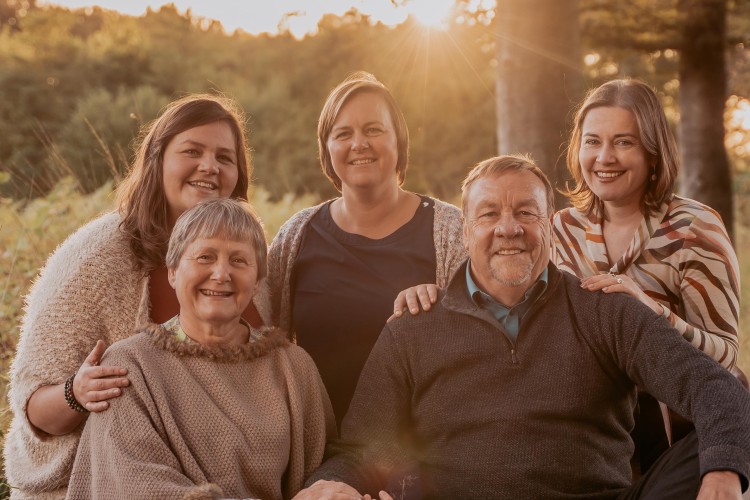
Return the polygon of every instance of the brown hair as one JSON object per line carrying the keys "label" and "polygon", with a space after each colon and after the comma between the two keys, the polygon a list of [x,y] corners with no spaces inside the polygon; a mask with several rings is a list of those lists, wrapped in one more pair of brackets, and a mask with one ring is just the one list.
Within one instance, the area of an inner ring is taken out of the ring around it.
{"label": "brown hair", "polygon": [[567,188],[562,191],[576,208],[585,214],[595,213],[605,217],[602,201],[590,189],[583,177],[579,160],[583,123],[589,111],[599,107],[621,107],[631,112],[635,117],[641,142],[649,157],[655,161],[653,173],[657,179],[648,181],[642,200],[643,211],[648,215],[671,198],[679,167],[679,158],[674,138],[662,107],[655,92],[645,83],[632,79],[620,79],[607,82],[589,92],[576,114],[567,153],[567,165],[576,185],[571,189]]}
{"label": "brown hair", "polygon": [[246,242],[252,245],[255,254],[258,281],[267,275],[267,243],[262,223],[249,203],[239,200],[222,198],[203,201],[183,213],[177,220],[169,240],[168,248],[166,256],[166,264],[168,268],[175,269],[188,246],[199,238],[221,238],[229,241]]}
{"label": "brown hair", "polygon": [[530,156],[523,154],[516,154],[514,155],[506,155],[490,158],[480,162],[470,171],[464,180],[461,187],[462,195],[462,210],[465,217],[468,203],[467,196],[467,192],[471,185],[478,179],[490,176],[496,176],[509,171],[527,171],[532,173],[540,179],[545,189],[548,217],[554,213],[554,191],[547,177]]}
{"label": "brown hair", "polygon": [[322,170],[339,192],[342,188],[341,180],[335,173],[327,146],[327,141],[339,112],[349,99],[358,94],[367,92],[377,94],[385,100],[394,126],[397,142],[397,149],[398,157],[396,167],[399,185],[403,184],[408,163],[409,147],[409,134],[405,118],[395,99],[388,88],[371,74],[363,71],[359,71],[350,75],[329,93],[320,115],[318,123],[318,136],[319,158]]}
{"label": "brown hair", "polygon": [[159,117],[142,129],[141,137],[131,169],[118,188],[117,195],[118,206],[123,218],[120,227],[129,239],[130,246],[139,268],[146,273],[163,265],[171,229],[167,218],[167,202],[163,186],[163,157],[166,147],[175,136],[189,129],[223,120],[229,125],[234,134],[238,173],[237,183],[231,197],[246,200],[250,173],[250,163],[244,128],[244,114],[235,102],[225,97],[203,94],[197,94],[183,97],[167,105]]}

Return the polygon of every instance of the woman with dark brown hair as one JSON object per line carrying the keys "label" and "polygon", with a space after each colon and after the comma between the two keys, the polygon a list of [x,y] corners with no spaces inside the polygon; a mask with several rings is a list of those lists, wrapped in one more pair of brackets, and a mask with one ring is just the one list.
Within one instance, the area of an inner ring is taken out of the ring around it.
{"label": "woman with dark brown hair", "polygon": [[[97,366],[107,345],[132,335],[138,326],[153,322],[163,322],[177,314],[179,307],[174,290],[169,285],[164,257],[172,227],[182,213],[204,199],[227,197],[246,199],[249,179],[249,159],[242,113],[232,101],[211,95],[191,95],[171,103],[155,121],[146,127],[131,170],[118,189],[119,209],[92,221],[70,236],[49,258],[26,299],[26,313],[22,322],[17,354],[11,368],[9,397],[14,417],[4,446],[5,464],[13,498],[64,498],[76,448],[87,413],[106,411],[112,398],[119,397],[129,384],[126,370],[115,366]],[[271,321],[265,283],[242,315],[254,327]]]}

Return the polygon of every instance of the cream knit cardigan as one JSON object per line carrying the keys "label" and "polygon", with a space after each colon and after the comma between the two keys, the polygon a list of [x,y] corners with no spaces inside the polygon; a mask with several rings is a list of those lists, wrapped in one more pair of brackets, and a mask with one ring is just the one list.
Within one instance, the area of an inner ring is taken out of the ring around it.
{"label": "cream knit cardigan", "polygon": [[[13,488],[11,499],[64,499],[74,457],[83,426],[65,436],[52,436],[33,429],[26,417],[26,405],[31,394],[44,385],[59,384],[76,371],[100,338],[109,345],[134,334],[138,326],[149,322],[148,276],[138,271],[126,237],[119,229],[121,218],[117,212],[111,212],[85,225],[72,235],[52,254],[36,279],[26,300],[25,314],[22,322],[16,356],[11,366],[9,398],[13,419],[5,441],[4,454],[7,479]],[[254,301],[263,320],[269,325],[270,309],[267,286],[264,282]]]}
{"label": "cream knit cardigan", "polygon": [[[328,202],[302,210],[290,218],[281,228],[271,244],[268,257],[269,273],[268,279],[272,295],[273,323],[293,335],[291,327],[291,276],[295,261],[300,249],[307,224],[318,211]],[[455,206],[433,198],[434,208],[433,236],[436,258],[436,282],[439,287],[445,287],[453,273],[463,262],[467,256],[463,243],[463,227],[460,210]]]}

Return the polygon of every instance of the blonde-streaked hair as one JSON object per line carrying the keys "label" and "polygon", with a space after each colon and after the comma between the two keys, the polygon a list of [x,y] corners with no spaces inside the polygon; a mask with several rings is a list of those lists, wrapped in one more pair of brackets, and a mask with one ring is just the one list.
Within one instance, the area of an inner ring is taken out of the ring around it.
{"label": "blonde-streaked hair", "polygon": [[[634,115],[638,129],[640,141],[653,165],[642,200],[643,212],[648,215],[657,210],[659,206],[671,199],[679,168],[679,157],[677,147],[663,109],[655,92],[646,83],[633,79],[617,79],[605,83],[590,91],[575,115],[574,125],[567,151],[567,166],[574,180],[574,186],[560,191],[568,197],[573,206],[586,215],[594,213],[600,216],[605,216],[603,203],[591,190],[585,181],[579,160],[583,123],[589,111],[599,107],[618,107],[628,110]],[[655,175],[656,179],[651,181],[651,175]]]}
{"label": "blonde-streaked hair", "polygon": [[487,159],[480,162],[468,173],[462,184],[461,189],[462,210],[465,218],[467,214],[468,194],[470,186],[476,181],[481,178],[499,175],[509,171],[526,171],[530,172],[539,178],[544,185],[547,205],[547,216],[551,216],[554,212],[554,191],[550,182],[545,174],[536,164],[529,154],[512,154],[499,156]]}
{"label": "blonde-streaked hair", "polygon": [[168,209],[163,180],[163,161],[165,148],[175,136],[189,129],[221,121],[227,123],[232,131],[235,141],[238,175],[237,183],[230,197],[246,199],[250,175],[250,160],[244,127],[245,123],[244,114],[239,106],[232,100],[222,96],[203,94],[193,94],[181,98],[167,105],[158,118],[143,127],[133,163],[126,177],[119,186],[117,192],[117,202],[123,218],[120,227],[127,237],[138,268],[145,273],[164,265],[164,258],[171,229],[167,215]]}
{"label": "blonde-streaked hair", "polygon": [[222,198],[203,201],[183,213],[177,220],[169,240],[166,258],[166,264],[169,269],[176,269],[188,245],[199,239],[218,238],[229,241],[250,243],[254,251],[257,267],[258,281],[267,275],[267,243],[262,223],[249,203],[243,200]]}
{"label": "blonde-streaked hair", "polygon": [[359,71],[350,75],[330,92],[323,107],[319,118],[317,132],[318,136],[319,158],[322,170],[339,192],[342,188],[342,182],[335,172],[327,146],[327,142],[336,119],[342,108],[353,96],[363,93],[372,93],[380,96],[385,100],[393,124],[397,142],[397,160],[396,169],[399,185],[403,184],[408,163],[409,149],[409,133],[405,118],[398,104],[388,88],[373,75],[363,71]]}

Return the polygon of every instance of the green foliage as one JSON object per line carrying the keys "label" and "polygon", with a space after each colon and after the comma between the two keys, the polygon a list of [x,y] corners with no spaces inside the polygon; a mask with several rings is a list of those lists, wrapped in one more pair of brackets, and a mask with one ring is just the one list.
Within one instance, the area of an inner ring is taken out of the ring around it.
{"label": "green foliage", "polygon": [[13,180],[0,186],[0,193],[17,198],[46,193],[63,176],[74,175],[88,192],[122,171],[139,126],[153,118],[163,104],[187,92],[219,91],[237,99],[248,113],[255,183],[264,186],[275,201],[290,192],[299,197],[307,192],[325,198],[336,193],[318,169],[316,123],[326,93],[349,73],[362,69],[372,72],[392,88],[407,117],[413,137],[408,188],[446,196],[455,196],[459,179],[468,167],[495,152],[492,47],[486,25],[454,24],[448,32],[429,30],[410,21],[394,28],[375,23],[356,11],[321,19],[318,34],[298,41],[289,34],[253,36],[240,32],[228,36],[218,24],[178,12],[174,6],[165,6],[138,19],[97,8],[71,11],[54,7],[34,8],[23,18],[23,31],[0,31],[0,93],[15,97],[0,102],[0,171],[10,172]]}

